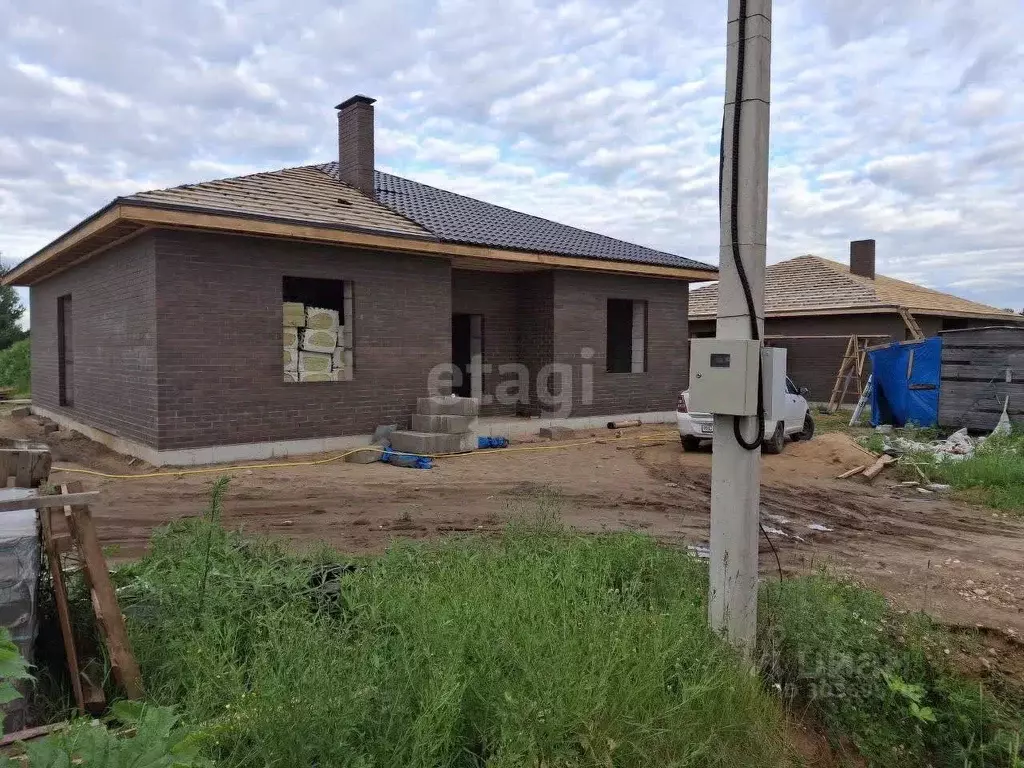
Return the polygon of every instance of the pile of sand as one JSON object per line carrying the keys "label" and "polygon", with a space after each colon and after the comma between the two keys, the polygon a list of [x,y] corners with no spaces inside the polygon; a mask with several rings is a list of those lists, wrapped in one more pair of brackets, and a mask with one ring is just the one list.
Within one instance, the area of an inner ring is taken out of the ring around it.
{"label": "pile of sand", "polygon": [[857,466],[872,463],[876,457],[858,444],[854,438],[847,434],[839,432],[817,434],[810,442],[798,442],[787,444],[785,452],[792,457],[827,465],[840,470],[852,469]]}

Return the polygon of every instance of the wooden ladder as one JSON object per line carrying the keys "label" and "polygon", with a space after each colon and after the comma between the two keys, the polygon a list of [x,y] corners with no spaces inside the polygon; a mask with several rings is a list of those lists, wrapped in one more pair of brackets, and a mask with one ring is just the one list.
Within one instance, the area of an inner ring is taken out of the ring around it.
{"label": "wooden ladder", "polygon": [[925,338],[923,331],[907,307],[899,307],[898,312],[911,336],[911,339],[918,340]]}
{"label": "wooden ladder", "polygon": [[854,387],[853,392],[859,399],[863,394],[862,377],[866,357],[867,339],[862,346],[860,338],[856,335],[850,335],[828,405],[828,413],[835,413],[843,402],[850,391],[851,383]]}

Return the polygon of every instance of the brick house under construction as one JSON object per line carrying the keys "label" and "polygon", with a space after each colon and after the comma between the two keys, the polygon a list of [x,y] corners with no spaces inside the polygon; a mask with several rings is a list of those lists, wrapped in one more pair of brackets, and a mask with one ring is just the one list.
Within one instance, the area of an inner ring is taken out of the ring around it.
{"label": "brick house under construction", "polygon": [[[455,391],[483,397],[485,417],[543,416],[551,411],[543,375],[548,367],[559,363],[581,381],[562,416],[579,417],[670,413],[687,376],[689,282],[716,279],[715,267],[503,208],[374,170],[373,100],[358,95],[338,106],[339,161],[136,194],[115,200],[15,267],[4,282],[31,287],[33,409],[120,450],[161,465],[267,457],[347,447],[383,423],[408,424],[417,396],[427,395],[435,367],[451,363],[460,376]],[[297,381],[282,372],[282,303],[302,303],[330,310],[343,326],[348,368],[333,381]],[[500,396],[502,365],[528,371],[528,388],[511,401]]]}
{"label": "brick house under construction", "polygon": [[[926,338],[948,330],[1024,323],[1020,315],[875,273],[876,247],[874,239],[851,242],[849,266],[809,254],[768,266],[765,275],[765,334],[768,344],[787,348],[787,372],[798,385],[810,389],[810,400],[829,402],[850,336],[859,334],[863,343],[880,344],[914,338],[900,310],[905,310]],[[715,335],[717,304],[717,284],[699,287],[690,294],[690,331],[694,337]],[[855,388],[847,389],[847,402],[856,402]]]}

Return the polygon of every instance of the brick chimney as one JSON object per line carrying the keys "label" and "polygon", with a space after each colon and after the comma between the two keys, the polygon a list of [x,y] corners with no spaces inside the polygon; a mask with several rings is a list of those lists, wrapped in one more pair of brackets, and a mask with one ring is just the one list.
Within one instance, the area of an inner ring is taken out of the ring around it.
{"label": "brick chimney", "polygon": [[875,279],[875,249],[876,243],[874,239],[851,241],[850,246],[850,273],[871,279]]}
{"label": "brick chimney", "polygon": [[375,198],[374,169],[374,107],[375,99],[362,95],[355,95],[336,106],[338,111],[339,175],[340,180],[355,187],[371,198]]}

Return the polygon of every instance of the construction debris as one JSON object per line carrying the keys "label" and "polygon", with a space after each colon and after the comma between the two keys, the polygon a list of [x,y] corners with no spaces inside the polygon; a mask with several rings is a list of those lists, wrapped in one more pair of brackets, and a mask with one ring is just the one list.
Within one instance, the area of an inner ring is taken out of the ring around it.
{"label": "construction debris", "polygon": [[886,439],[886,449],[901,453],[923,453],[932,454],[936,461],[959,460],[972,456],[979,441],[974,440],[969,436],[966,427],[954,433],[944,440],[927,442],[917,441],[903,436],[894,436]]}
{"label": "construction debris", "polygon": [[896,458],[888,454],[884,454],[878,458],[876,462],[869,468],[863,472],[863,477],[869,481],[874,479],[877,475],[881,473],[886,466],[895,462]]}
{"label": "construction debris", "polygon": [[611,422],[606,423],[609,430],[620,430],[626,428],[633,428],[642,426],[642,422],[638,420],[625,420],[627,421]]}

